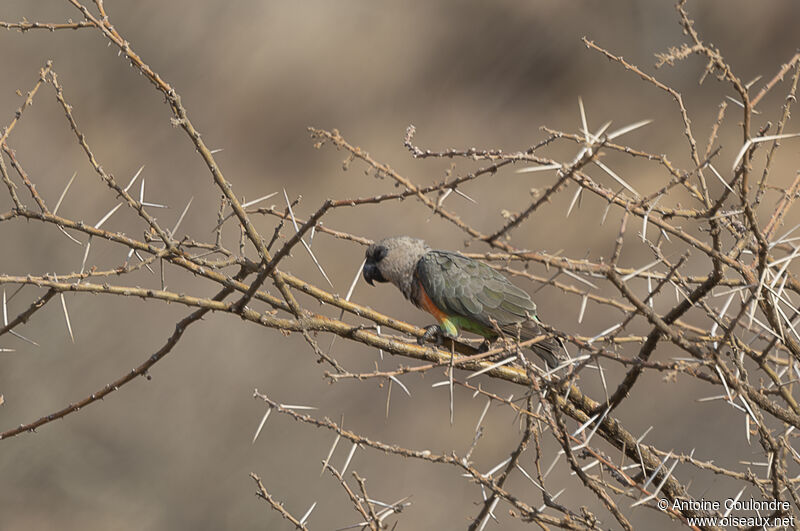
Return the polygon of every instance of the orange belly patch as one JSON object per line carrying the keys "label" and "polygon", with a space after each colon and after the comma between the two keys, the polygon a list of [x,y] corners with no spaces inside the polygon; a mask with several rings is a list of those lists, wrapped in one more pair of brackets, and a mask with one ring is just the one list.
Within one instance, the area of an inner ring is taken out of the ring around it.
{"label": "orange belly patch", "polygon": [[436,306],[427,294],[420,281],[418,284],[420,297],[419,306],[424,310],[431,314],[437,319],[444,334],[454,338],[458,336],[458,327],[448,315]]}
{"label": "orange belly patch", "polygon": [[441,323],[445,321],[448,316],[436,306],[427,294],[420,281],[419,284],[420,302],[419,306],[424,310],[431,314]]}

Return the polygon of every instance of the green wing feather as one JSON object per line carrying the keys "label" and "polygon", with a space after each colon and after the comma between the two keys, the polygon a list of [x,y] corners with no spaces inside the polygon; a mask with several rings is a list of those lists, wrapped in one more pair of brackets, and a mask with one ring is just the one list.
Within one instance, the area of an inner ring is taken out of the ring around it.
{"label": "green wing feather", "polygon": [[[419,261],[416,268],[416,275],[432,302],[440,309],[450,316],[464,329],[489,337],[495,336],[492,321],[496,322],[502,331],[512,337],[519,336],[522,341],[533,338],[543,333],[537,323],[536,306],[528,294],[510,282],[501,274],[486,264],[453,252],[436,250],[426,253]],[[532,345],[532,349],[552,367],[556,365],[561,354],[561,347],[558,341],[551,338]]]}

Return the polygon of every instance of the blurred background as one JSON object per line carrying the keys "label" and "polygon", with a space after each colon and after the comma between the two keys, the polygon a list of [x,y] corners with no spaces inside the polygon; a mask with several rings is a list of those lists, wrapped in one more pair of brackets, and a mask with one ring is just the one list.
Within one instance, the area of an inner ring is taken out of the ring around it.
{"label": "blurred background", "polygon": [[[302,199],[294,211],[304,219],[327,198],[359,197],[394,191],[393,183],[354,163],[344,172],[345,153],[326,146],[317,151],[306,127],[337,128],[347,140],[420,185],[442,181],[452,160],[414,160],[401,143],[408,124],[417,126],[415,142],[424,149],[501,148],[505,151],[523,150],[546,137],[542,125],[572,133],[581,129],[577,98],[583,98],[591,130],[613,119],[612,129],[647,118],[655,122],[625,138],[630,145],[666,156],[680,168],[691,170],[682,124],[673,99],[583,45],[584,35],[682,92],[698,139],[706,140],[722,99],[734,92],[711,76],[698,86],[706,62],[696,57],[656,71],[654,54],[685,42],[674,6],[668,2],[371,2],[360,1],[108,2],[110,20],[143,60],[179,92],[191,118],[215,156],[238,196],[249,200],[280,191],[270,202],[283,209],[282,191]],[[290,529],[290,525],[256,496],[250,471],[296,516],[318,501],[309,523],[312,529],[336,529],[361,520],[334,479],[318,474],[333,437],[273,414],[255,444],[250,441],[266,408],[251,397],[255,387],[280,402],[318,406],[317,416],[328,416],[371,438],[435,452],[466,452],[485,401],[457,391],[454,427],[449,425],[446,387],[431,389],[440,372],[404,379],[414,395],[408,398],[395,386],[386,418],[386,388],[373,381],[329,384],[304,341],[221,315],[210,315],[190,329],[174,351],[152,370],[150,382],[140,378],[98,404],[0,444],[0,529]],[[144,165],[145,199],[171,207],[154,213],[170,227],[191,197],[195,198],[180,232],[211,241],[220,195],[183,131],[172,126],[163,97],[94,29],[77,31],[0,31],[0,123],[7,125],[44,64],[51,59],[77,121],[102,166],[124,184]],[[0,354],[0,430],[23,424],[84,397],[133,368],[159,348],[188,310],[184,307],[112,297],[68,295],[75,342],[70,341],[59,305],[52,303],[17,331],[39,343],[38,348],[6,334],[0,344],[16,352]],[[750,452],[739,413],[694,401],[712,392],[694,382],[670,382],[650,373],[616,414],[634,434],[656,425],[645,442],[733,465]],[[94,224],[118,202],[87,163],[48,85],[44,86],[8,141],[46,201],[53,205],[74,171],[78,175],[59,212]],[[702,38],[715,44],[742,79],[771,78],[796,50],[800,4],[793,1],[716,0],[688,4]],[[388,503],[412,495],[398,529],[461,529],[478,513],[481,493],[456,471],[359,449],[349,467],[366,478],[370,496]],[[619,211],[599,225],[606,204],[588,197],[566,218],[571,192],[558,195],[513,233],[513,245],[579,258],[609,256],[618,227]],[[464,250],[465,234],[412,199],[333,212],[323,218],[326,226],[375,239],[400,233],[426,238],[433,247]],[[67,273],[79,270],[84,251],[51,227],[18,220],[0,224],[0,273]],[[453,194],[444,204],[485,233],[504,223],[501,210],[523,211],[536,191],[554,182],[552,173],[517,174],[510,168],[461,188],[478,202],[477,206]],[[535,295],[543,319],[560,330],[591,336],[619,321],[621,315],[590,305],[582,324],[576,323],[580,300],[547,286]],[[361,246],[317,233],[313,247],[339,294],[345,294],[364,254]],[[506,409],[487,414],[487,435],[473,455],[477,468],[486,471],[507,457],[519,440],[518,424]],[[0,20],[51,22],[82,19],[67,2],[3,1]],[[421,326],[430,318],[409,306],[393,288],[358,283],[352,299]],[[661,188],[668,177],[654,165],[612,154],[606,162],[643,194]],[[575,480],[562,462],[551,478],[552,493],[568,486],[560,501],[574,507],[588,505],[611,527],[613,520]],[[332,352],[352,370],[373,370],[378,353],[339,339]],[[723,167],[728,168],[741,144],[738,113],[732,103],[721,138]],[[693,483],[694,494],[716,500],[735,495],[741,486],[705,475]],[[301,248],[282,267],[323,288],[326,282]],[[87,264],[105,269],[121,264],[127,250],[94,242]],[[215,287],[166,269],[168,288],[209,297]],[[762,102],[754,128],[779,118],[785,83]],[[632,510],[633,523],[651,529],[669,529],[675,524],[649,508]],[[143,229],[134,214],[122,208],[105,226],[141,237]],[[22,312],[41,291],[26,287],[7,303],[10,316]],[[645,245],[627,247],[621,263],[637,267],[651,260]],[[152,287],[160,284],[159,275],[142,272],[118,281]],[[576,147],[565,142],[548,148],[547,155],[569,161]],[[774,184],[786,186],[796,170],[779,159]],[[510,485],[528,492],[531,505],[541,505],[540,494],[517,478]],[[528,528],[501,510],[499,529]],[[486,379],[485,386],[503,396],[522,391]],[[601,383],[584,376],[583,390],[601,399]],[[275,219],[256,218],[261,234],[272,235]],[[332,462],[341,466],[350,446],[341,444]],[[453,176],[480,166],[457,160]],[[236,250],[236,230],[225,232],[227,247]],[[392,369],[406,360],[386,358],[380,366]],[[557,449],[547,440],[547,464]],[[666,360],[672,352],[666,346],[656,354]],[[12,206],[3,192],[0,212]],[[531,292],[539,286],[516,280]],[[474,242],[469,251],[488,250]]]}

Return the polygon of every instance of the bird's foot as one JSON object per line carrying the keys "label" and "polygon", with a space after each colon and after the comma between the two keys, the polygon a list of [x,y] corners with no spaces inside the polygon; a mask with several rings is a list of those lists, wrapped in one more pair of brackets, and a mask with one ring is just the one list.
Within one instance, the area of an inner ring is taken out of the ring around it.
{"label": "bird's foot", "polygon": [[440,326],[436,324],[429,326],[425,328],[425,333],[416,340],[419,345],[424,345],[428,341],[434,339],[434,342],[437,346],[442,344],[443,340],[444,334]]}

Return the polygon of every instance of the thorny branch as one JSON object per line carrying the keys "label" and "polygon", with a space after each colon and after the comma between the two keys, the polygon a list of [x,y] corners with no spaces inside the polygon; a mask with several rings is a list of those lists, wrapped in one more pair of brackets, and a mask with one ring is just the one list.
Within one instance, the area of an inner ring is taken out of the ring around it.
{"label": "thorny branch", "polygon": [[[356,490],[328,462],[340,438],[353,444],[347,464],[358,448],[455,468],[478,487],[484,498],[470,529],[482,529],[497,516],[500,503],[525,521],[568,529],[604,529],[611,517],[622,527],[631,530],[630,505],[654,508],[658,496],[672,502],[699,496],[684,479],[692,473],[723,476],[750,486],[753,494],[789,501],[799,510],[800,454],[794,445],[800,425],[798,386],[800,375],[800,285],[792,266],[800,251],[796,229],[783,227],[800,193],[800,175],[788,180],[774,162],[782,141],[796,137],[790,118],[800,76],[800,54],[793,55],[753,97],[719,50],[703,41],[682,0],[676,10],[688,42],[659,55],[658,66],[673,65],[694,54],[708,61],[703,76],[713,74],[738,95],[740,117],[722,100],[703,152],[684,95],[619,55],[584,37],[585,45],[675,101],[691,167],[681,168],[663,154],[648,152],[616,140],[650,122],[643,121],[613,132],[590,131],[584,115],[579,134],[543,126],[547,138],[521,151],[469,148],[423,149],[414,144],[416,129],[410,125],[402,142],[414,158],[462,160],[479,166],[431,185],[420,185],[347,140],[340,132],[309,128],[318,149],[328,144],[346,153],[345,167],[357,163],[400,188],[380,195],[324,200],[308,217],[294,216],[300,199],[282,207],[258,205],[240,200],[195,126],[175,89],[148,65],[113,26],[101,0],[92,8],[78,0],[67,0],[83,17],[82,22],[0,22],[0,27],[19,31],[76,29],[99,32],[164,97],[173,123],[183,131],[204,163],[222,200],[219,210],[208,213],[213,239],[177,236],[182,216],[171,230],[150,212],[158,206],[130,192],[138,174],[125,186],[106,170],[81,127],[52,63],[48,62],[0,134],[0,175],[12,206],[0,215],[0,224],[23,219],[60,232],[82,247],[82,268],[41,275],[1,274],[3,317],[0,339],[11,335],[35,345],[16,330],[57,297],[72,337],[67,300],[87,293],[185,305],[192,312],[178,322],[164,344],[136,367],[86,397],[1,434],[1,440],[32,431],[90,405],[147,373],[180,342],[187,327],[211,311],[229,314],[251,324],[286,333],[300,332],[317,357],[336,369],[323,375],[332,381],[377,379],[409,389],[400,379],[447,368],[463,371],[445,383],[488,400],[469,450],[464,456],[406,448],[345,429],[342,424],[299,413],[256,391],[268,408],[255,437],[272,411],[336,434],[336,441],[322,467],[334,476],[363,521],[354,527],[380,529],[412,502],[384,503],[368,498],[364,478],[355,473]],[[370,239],[322,224],[333,209],[395,202],[415,199],[436,218],[461,230],[471,244],[488,246],[488,250],[468,254],[536,287],[551,286],[579,308],[577,323],[587,314],[615,314],[618,323],[595,335],[544,328],[567,343],[573,358],[548,372],[526,360],[522,346],[508,340],[482,352],[462,338],[442,345],[417,345],[425,330],[381,313],[285,271],[294,248],[304,247],[326,279],[322,262],[311,247],[316,233],[340,240],[360,255]],[[750,469],[648,445],[628,427],[621,406],[632,393],[642,393],[642,374],[657,372],[691,381],[712,395],[707,400],[720,408],[732,408],[742,420],[748,441],[755,435],[767,474],[761,478]],[[77,144],[116,206],[94,225],[58,213],[72,179],[54,207],[36,190],[37,175],[30,174],[10,143],[15,127],[35,100],[50,89]],[[604,203],[623,218],[610,260],[571,257],[518,247],[513,238],[545,204],[572,187],[575,191],[568,214],[584,193]],[[498,179],[511,168],[526,165],[521,171],[556,172],[548,188],[518,213],[507,215],[500,226],[478,227],[464,221],[448,198],[453,193],[471,200],[465,189],[477,181]],[[493,405],[522,418],[521,435],[506,460],[484,474],[472,460],[472,451],[480,442],[484,417]],[[371,373],[352,370],[337,359],[334,348],[325,353],[312,334],[327,334],[403,357],[401,366],[377,366]],[[545,481],[563,454],[575,477],[574,496],[594,495],[599,516],[581,504],[558,502]],[[612,169],[614,157],[623,156],[641,162],[662,179],[643,195]],[[163,270],[209,281],[217,290],[213,297],[171,291],[163,284]],[[90,266],[91,241],[105,241],[127,255],[117,268],[102,270]],[[757,107],[772,90],[786,94],[772,136],[767,122],[756,131]],[[122,206],[134,212],[146,236],[138,239],[102,226]],[[304,529],[313,507],[302,518],[292,516],[253,473],[258,495],[298,529]],[[162,265],[161,286],[141,287],[125,282],[131,272]],[[476,376],[518,386],[520,398],[504,398],[471,379]],[[621,266],[625,249],[644,244],[655,259],[649,264]],[[658,512],[685,524],[706,512],[688,505]],[[719,138],[725,127],[741,132],[742,145],[722,153]],[[598,372],[606,397],[593,399],[579,385],[593,377]],[[37,292],[17,315],[9,315],[10,303],[23,289]],[[547,150],[556,144],[577,147],[576,156],[563,160],[550,157]],[[226,248],[221,227],[234,222],[243,239]],[[254,215],[277,221],[269,242],[253,222]],[[338,316],[307,304],[298,294],[337,309]],[[543,443],[550,436],[561,451],[549,456]],[[607,382],[605,364],[615,364],[615,380]],[[721,156],[738,152],[729,170]],[[678,191],[689,195],[691,206],[679,204]],[[7,298],[5,287],[18,289]],[[520,478],[524,488],[507,479]]]}

